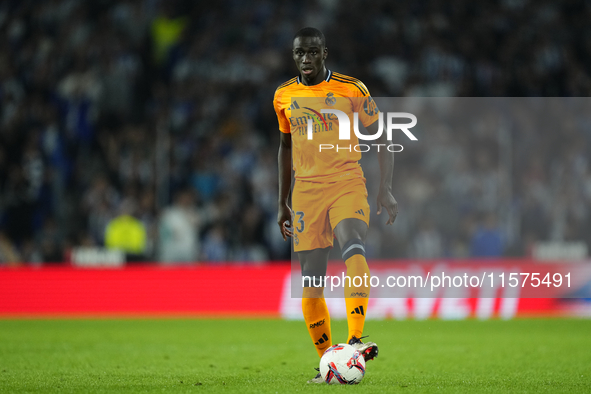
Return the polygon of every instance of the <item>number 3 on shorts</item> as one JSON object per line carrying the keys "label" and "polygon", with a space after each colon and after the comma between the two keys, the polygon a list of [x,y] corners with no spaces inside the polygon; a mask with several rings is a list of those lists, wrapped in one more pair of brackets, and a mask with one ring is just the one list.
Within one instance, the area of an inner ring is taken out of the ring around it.
{"label": "number 3 on shorts", "polygon": [[300,211],[294,213],[298,216],[297,222],[297,226],[295,228],[299,233],[303,232],[305,228],[305,223],[303,219],[304,217],[304,212]]}

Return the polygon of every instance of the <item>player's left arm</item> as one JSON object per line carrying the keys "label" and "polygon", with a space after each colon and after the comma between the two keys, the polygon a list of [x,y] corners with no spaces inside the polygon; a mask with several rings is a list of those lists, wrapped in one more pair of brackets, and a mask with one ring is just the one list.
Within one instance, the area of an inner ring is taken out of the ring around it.
{"label": "player's left arm", "polygon": [[[389,218],[386,224],[390,225],[394,223],[398,212],[397,202],[392,193],[392,185],[394,161],[394,153],[384,148],[390,143],[387,139],[387,133],[383,132],[381,136],[377,139],[377,143],[384,149],[379,149],[378,154],[378,158],[380,169],[380,184],[377,199],[377,214],[380,215],[383,207],[388,212]],[[378,131],[380,119],[366,127],[369,134],[374,136]],[[385,131],[385,126],[381,129]]]}
{"label": "player's left arm", "polygon": [[[381,214],[383,207],[388,213],[389,217],[387,223],[390,225],[394,223],[398,212],[397,202],[392,193],[392,184],[394,160],[394,153],[389,151],[386,147],[391,143],[387,139],[387,133],[383,132],[386,128],[382,125],[382,132],[379,138],[376,140],[378,144],[378,158],[380,169],[380,185],[377,198],[377,215]],[[353,90],[357,97],[353,102],[354,108],[359,115],[359,118],[370,135],[374,135],[378,132],[380,124],[379,109],[369,94],[368,88],[359,81],[357,82],[363,89]]]}

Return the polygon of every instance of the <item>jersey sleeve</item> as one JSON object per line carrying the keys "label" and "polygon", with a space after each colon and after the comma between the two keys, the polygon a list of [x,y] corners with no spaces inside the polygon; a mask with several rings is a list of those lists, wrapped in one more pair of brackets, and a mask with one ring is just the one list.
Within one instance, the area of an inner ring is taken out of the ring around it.
{"label": "jersey sleeve", "polygon": [[280,91],[276,91],[275,96],[273,102],[274,107],[277,117],[279,126],[279,130],[283,133],[291,133],[291,129],[289,121],[285,114],[285,110],[282,106],[281,95]]}
{"label": "jersey sleeve", "polygon": [[[359,121],[366,127],[376,122],[379,118],[379,110],[375,102],[371,96],[366,86],[360,81],[358,82],[363,89],[358,89],[354,90],[356,97],[354,97],[354,104],[353,102],[354,111],[358,113],[359,117]],[[368,93],[366,94],[363,93],[362,90]]]}

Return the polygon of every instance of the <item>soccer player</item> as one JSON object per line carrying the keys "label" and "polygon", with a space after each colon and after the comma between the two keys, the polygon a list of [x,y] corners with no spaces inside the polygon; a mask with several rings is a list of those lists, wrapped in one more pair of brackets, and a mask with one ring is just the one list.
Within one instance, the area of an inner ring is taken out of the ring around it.
{"label": "soccer player", "polygon": [[[324,64],[328,54],[324,34],[317,29],[308,27],[297,31],[293,41],[293,58],[300,74],[280,85],[275,92],[274,106],[278,119],[281,136],[278,158],[279,176],[279,195],[278,222],[283,238],[292,237],[303,275],[314,279],[304,284],[302,299],[303,317],[319,356],[332,344],[329,313],[324,297],[324,285],[320,279],[326,275],[329,251],[333,244],[333,237],[338,240],[349,277],[369,275],[364,246],[369,224],[369,207],[364,175],[358,161],[362,155],[354,149],[330,149],[319,151],[319,144],[333,145],[344,144],[357,145],[358,138],[352,133],[349,141],[339,141],[338,121],[335,115],[322,115],[315,118],[312,139],[307,138],[307,121],[321,112],[309,107],[310,98],[314,98],[327,108],[334,106],[346,113],[353,125],[353,112],[359,113],[359,120],[372,135],[379,130],[378,111],[365,85],[357,79],[328,70]],[[361,342],[369,294],[369,286],[355,287],[345,281],[345,297],[348,321],[348,343],[360,350],[367,362],[378,355],[378,347],[374,342]],[[378,153],[381,179],[377,200],[378,215],[384,209],[389,213],[388,224],[393,224],[397,214],[397,203],[391,192],[394,154],[381,148]],[[292,162],[295,173],[295,182],[292,198],[292,210],[288,204],[288,198],[291,187]],[[319,374],[308,383],[323,383]],[[376,143],[388,143],[383,133]]]}

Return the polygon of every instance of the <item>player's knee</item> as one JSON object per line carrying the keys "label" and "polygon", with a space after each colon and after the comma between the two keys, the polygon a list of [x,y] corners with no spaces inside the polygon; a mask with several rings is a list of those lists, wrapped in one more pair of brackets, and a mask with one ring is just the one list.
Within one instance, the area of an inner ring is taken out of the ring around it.
{"label": "player's knee", "polygon": [[362,255],[365,259],[365,247],[364,242],[357,238],[353,238],[346,242],[342,249],[342,257],[345,262],[352,257],[356,255]]}
{"label": "player's knee", "polygon": [[302,298],[304,299],[317,298],[323,298],[324,296],[323,291],[324,293],[324,287],[304,287],[303,290]]}
{"label": "player's knee", "polygon": [[319,288],[323,289],[326,284],[326,276],[317,272],[311,271],[302,271],[302,286],[304,289],[309,288]]}

